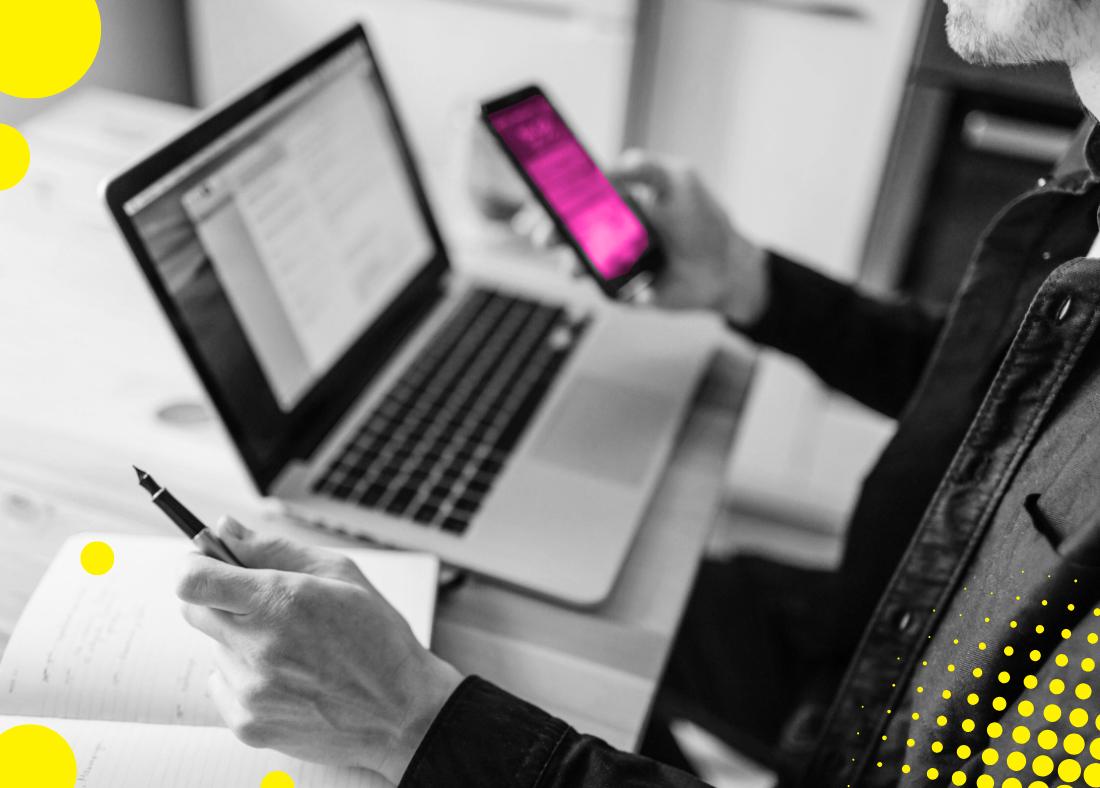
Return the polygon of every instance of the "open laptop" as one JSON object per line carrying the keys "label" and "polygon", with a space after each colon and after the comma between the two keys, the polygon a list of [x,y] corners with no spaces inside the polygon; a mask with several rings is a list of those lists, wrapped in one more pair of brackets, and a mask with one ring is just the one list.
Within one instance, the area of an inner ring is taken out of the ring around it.
{"label": "open laptop", "polygon": [[265,82],[208,113],[188,131],[103,185],[104,198],[208,391],[258,488],[300,518],[385,544],[434,552],[445,561],[575,604],[594,604],[608,596],[663,469],[711,348],[680,320],[579,295],[577,288],[530,287],[522,278],[480,279],[453,271],[406,139],[363,29],[358,24]]}

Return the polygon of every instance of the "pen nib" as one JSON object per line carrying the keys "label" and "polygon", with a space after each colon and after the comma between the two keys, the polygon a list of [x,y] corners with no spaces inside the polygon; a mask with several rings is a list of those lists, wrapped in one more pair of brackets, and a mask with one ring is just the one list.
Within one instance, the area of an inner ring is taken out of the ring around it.
{"label": "pen nib", "polygon": [[157,492],[160,489],[150,475],[146,472],[134,466],[132,466],[136,472],[139,483],[139,485],[151,493]]}

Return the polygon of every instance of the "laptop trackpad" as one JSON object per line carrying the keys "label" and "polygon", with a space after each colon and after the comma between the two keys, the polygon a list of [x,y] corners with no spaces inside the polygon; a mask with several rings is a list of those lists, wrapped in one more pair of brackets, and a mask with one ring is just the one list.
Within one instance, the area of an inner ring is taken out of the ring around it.
{"label": "laptop trackpad", "polygon": [[633,387],[628,384],[592,377],[578,377],[569,386],[564,396],[556,404],[533,449],[534,458],[608,481],[633,486],[641,483],[655,451],[675,412],[675,400],[659,393]]}

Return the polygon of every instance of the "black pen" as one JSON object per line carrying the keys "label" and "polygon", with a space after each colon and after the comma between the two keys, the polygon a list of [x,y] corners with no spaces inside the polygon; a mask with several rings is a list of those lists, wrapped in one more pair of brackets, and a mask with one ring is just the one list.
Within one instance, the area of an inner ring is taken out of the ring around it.
{"label": "black pen", "polygon": [[160,486],[149,474],[133,466],[137,474],[140,486],[150,493],[153,501],[193,542],[204,555],[240,567],[244,566],[214,532],[207,527],[165,488]]}

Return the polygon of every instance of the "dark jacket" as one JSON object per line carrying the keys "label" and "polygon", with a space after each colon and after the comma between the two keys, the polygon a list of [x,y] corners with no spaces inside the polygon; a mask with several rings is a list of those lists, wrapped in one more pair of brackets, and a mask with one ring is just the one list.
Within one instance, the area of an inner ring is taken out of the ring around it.
{"label": "dark jacket", "polygon": [[[804,781],[808,785],[970,784],[1014,788],[1036,781],[1100,785],[1100,763],[1090,771],[1089,744],[1097,732],[1100,695],[1092,696],[1093,659],[1100,660],[1100,557],[1100,336],[1100,260],[1083,258],[1098,233],[1100,137],[1094,130],[1086,147],[1088,167],[1041,184],[1003,210],[980,243],[948,316],[933,316],[912,303],[874,299],[777,256],[771,257],[772,303],[749,335],[804,359],[828,384],[899,420],[898,431],[863,484],[832,603],[821,612],[832,624],[830,650],[855,654],[824,724]],[[672,769],[617,751],[474,677],[461,685],[430,730],[403,779],[402,786],[691,786],[699,782]]]}

